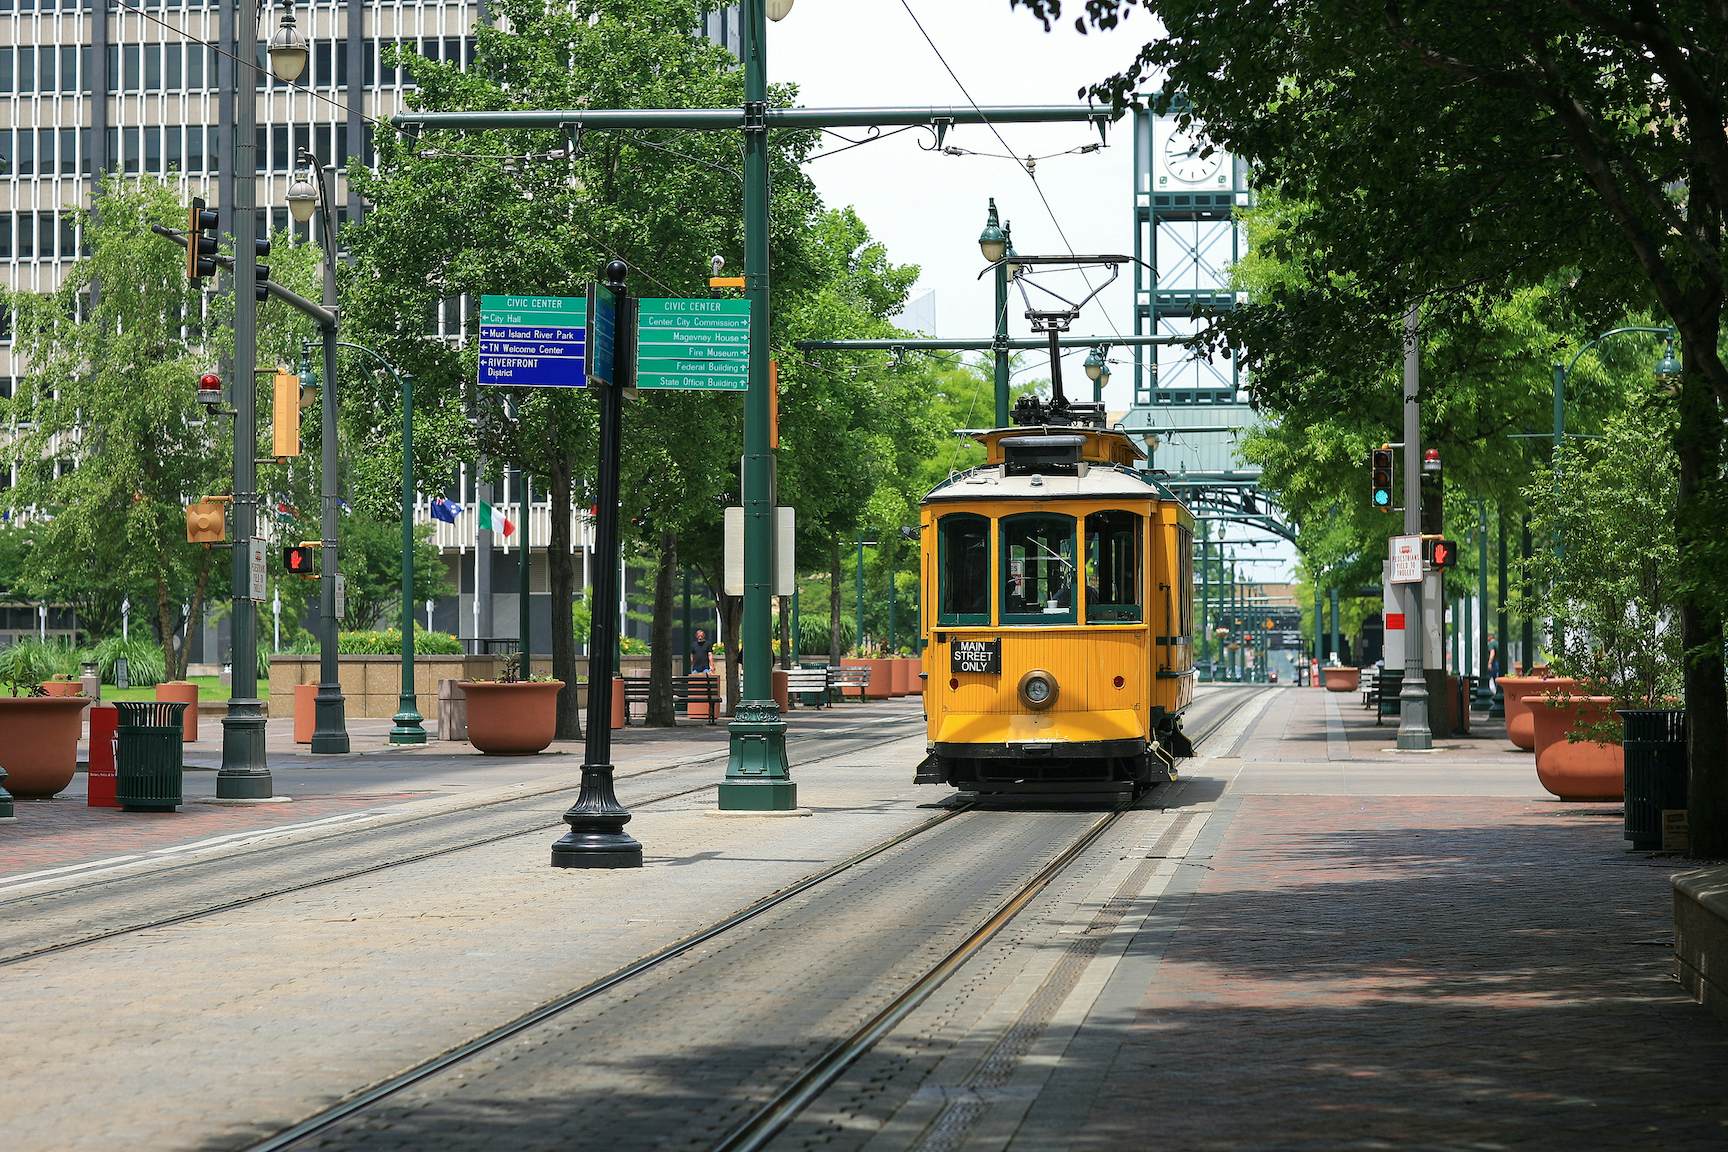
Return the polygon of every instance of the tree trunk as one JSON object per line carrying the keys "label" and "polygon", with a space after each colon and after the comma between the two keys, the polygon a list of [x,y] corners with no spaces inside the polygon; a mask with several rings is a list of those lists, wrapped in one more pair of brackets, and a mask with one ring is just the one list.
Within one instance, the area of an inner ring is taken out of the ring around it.
{"label": "tree trunk", "polygon": [[649,726],[675,726],[676,718],[672,689],[673,661],[673,617],[674,583],[677,571],[677,533],[664,529],[661,533],[659,562],[656,569],[651,632],[651,654],[649,695],[645,723]]}
{"label": "tree trunk", "polygon": [[839,666],[844,650],[842,639],[841,594],[842,574],[840,541],[836,538],[832,545],[829,583],[830,591],[829,601],[830,631],[830,665]]}
{"label": "tree trunk", "polygon": [[573,605],[575,597],[575,563],[571,547],[572,484],[569,458],[559,453],[553,453],[548,472],[550,482],[549,501],[550,537],[548,549],[548,560],[551,604],[552,662],[553,676],[564,684],[557,701],[556,737],[560,739],[580,738],[580,715],[573,630]]}
{"label": "tree trunk", "polygon": [[[1688,818],[1690,855],[1702,858],[1728,857],[1728,695],[1724,689],[1723,616],[1713,594],[1714,581],[1695,568],[1684,579],[1681,612],[1682,639],[1685,652],[1684,693],[1688,719],[1689,767]],[[1713,522],[1720,499],[1720,409],[1702,373],[1695,370],[1692,343],[1684,346],[1686,369],[1680,392],[1680,418],[1676,436],[1679,461],[1677,521],[1678,545],[1683,568],[1691,565],[1687,558],[1707,556],[1715,533]]]}
{"label": "tree trunk", "polygon": [[727,715],[734,714],[741,692],[741,639],[742,597],[721,595],[720,601],[724,630]]}

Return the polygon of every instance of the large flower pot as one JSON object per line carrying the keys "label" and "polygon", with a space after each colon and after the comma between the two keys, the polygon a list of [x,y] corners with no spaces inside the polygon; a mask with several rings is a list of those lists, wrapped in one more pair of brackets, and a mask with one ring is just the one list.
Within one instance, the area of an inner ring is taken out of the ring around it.
{"label": "large flower pot", "polygon": [[42,681],[40,686],[47,696],[60,698],[78,696],[82,695],[82,685],[79,681],[57,680]]}
{"label": "large flower pot", "polygon": [[1327,691],[1339,693],[1350,693],[1358,690],[1360,683],[1360,669],[1352,666],[1328,666],[1323,669],[1324,685]]}
{"label": "large flower pot", "polygon": [[50,798],[67,787],[75,776],[82,710],[90,702],[81,696],[0,697],[0,764],[7,772],[5,786],[16,798]]}
{"label": "large flower pot", "polygon": [[1527,697],[1540,696],[1550,691],[1564,693],[1576,688],[1576,681],[1569,678],[1546,678],[1539,676],[1503,676],[1498,681],[1502,691],[1508,738],[1517,747],[1525,751],[1534,751],[1536,746],[1533,717],[1526,702]]}
{"label": "large flower pot", "polygon": [[1599,723],[1610,719],[1613,700],[1608,697],[1575,697],[1558,701],[1543,695],[1529,695],[1524,699],[1533,723],[1538,781],[1551,793],[1563,800],[1596,801],[1620,801],[1624,794],[1624,762],[1622,746],[1589,741],[1571,742],[1567,734],[1579,723]]}
{"label": "large flower pot", "polygon": [[[693,720],[698,719],[706,721],[710,718],[711,705],[705,701],[698,701],[693,699],[688,702],[686,714],[688,718]],[[698,672],[690,674],[693,688],[697,680],[717,681],[718,677],[713,673],[702,673]],[[719,685],[715,684],[715,695],[719,696]],[[778,696],[779,689],[777,685],[776,691]]]}
{"label": "large flower pot", "polygon": [[464,681],[460,683],[466,697],[469,741],[476,750],[488,754],[520,755],[537,753],[549,746],[555,735],[557,697],[563,686],[562,681],[529,681],[512,683],[489,681]]}
{"label": "large flower pot", "polygon": [[188,705],[183,714],[183,739],[185,743],[195,742],[198,737],[198,709],[199,685],[188,681],[172,681],[158,684],[155,689],[154,698],[159,701],[182,702]]}
{"label": "large flower pot", "polygon": [[887,662],[890,667],[890,693],[895,697],[902,697],[911,693],[912,670],[907,660],[897,656],[889,658]]}
{"label": "large flower pot", "polygon": [[908,687],[908,694],[921,696],[924,690],[923,669],[923,659],[915,656],[903,658],[907,667]]}
{"label": "large flower pot", "polygon": [[310,745],[313,739],[316,723],[316,698],[319,685],[314,683],[295,684],[293,694],[293,737],[296,744]]}
{"label": "large flower pot", "polygon": [[889,692],[888,680],[891,674],[883,670],[884,661],[860,657],[843,657],[840,663],[841,667],[868,669],[870,673],[868,686],[842,688],[842,694],[854,699],[882,699],[887,697]]}

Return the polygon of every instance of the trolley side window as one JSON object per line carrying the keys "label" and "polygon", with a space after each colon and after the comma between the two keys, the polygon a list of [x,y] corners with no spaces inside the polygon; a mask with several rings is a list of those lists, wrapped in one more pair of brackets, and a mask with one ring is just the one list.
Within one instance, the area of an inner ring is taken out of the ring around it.
{"label": "trolley side window", "polygon": [[939,522],[938,591],[938,623],[942,625],[989,625],[989,521],[984,517],[966,514],[944,516]]}
{"label": "trolley side window", "polygon": [[1142,579],[1140,570],[1142,529],[1142,516],[1130,511],[1112,510],[1090,513],[1085,520],[1086,542],[1086,618],[1088,623],[1137,623],[1142,621]]}
{"label": "trolley side window", "polygon": [[1003,624],[1071,624],[1075,622],[1075,522],[1072,517],[1035,513],[1006,517],[1001,522],[1002,603],[1001,620]]}

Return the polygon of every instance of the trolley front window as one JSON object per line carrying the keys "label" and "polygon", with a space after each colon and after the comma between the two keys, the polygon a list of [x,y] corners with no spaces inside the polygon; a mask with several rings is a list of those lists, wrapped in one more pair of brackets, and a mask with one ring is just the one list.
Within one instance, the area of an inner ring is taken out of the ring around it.
{"label": "trolley front window", "polygon": [[942,625],[989,625],[989,521],[984,517],[966,514],[944,516],[939,522],[938,590],[938,623]]}
{"label": "trolley front window", "polygon": [[1002,599],[1001,621],[1005,624],[1071,624],[1075,622],[1075,522],[1073,517],[1036,513],[1007,517],[1001,521]]}
{"label": "trolley front window", "polygon": [[1142,620],[1141,517],[1131,511],[1111,510],[1089,514],[1085,520],[1086,542],[1086,618],[1088,623],[1137,623]]}

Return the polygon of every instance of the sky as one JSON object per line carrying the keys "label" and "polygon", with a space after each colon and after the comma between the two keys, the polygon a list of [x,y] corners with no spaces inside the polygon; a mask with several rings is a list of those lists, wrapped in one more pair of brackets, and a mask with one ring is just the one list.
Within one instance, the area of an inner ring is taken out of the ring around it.
{"label": "sky", "polygon": [[[998,129],[1008,148],[986,127],[952,127],[944,144],[982,153],[1046,156],[1033,166],[1036,182],[1013,160],[981,155],[951,156],[929,150],[930,134],[915,130],[809,163],[808,170],[829,205],[853,205],[894,260],[922,268],[913,297],[934,293],[934,335],[989,338],[993,331],[993,287],[977,245],[991,196],[1012,228],[1017,252],[1048,254],[1133,252],[1132,142],[1126,117],[1110,127],[1106,148],[1079,155],[1049,156],[1098,141],[1096,131],[1087,124],[1007,125]],[[768,69],[771,82],[797,84],[800,104],[812,107],[931,106],[1000,105],[1080,104],[1079,89],[1124,69],[1157,26],[1142,15],[1107,33],[1078,34],[1070,18],[1082,5],[1069,2],[1070,16],[1048,33],[1030,13],[1003,0],[797,0],[787,18],[769,26]],[[1133,333],[1131,267],[1123,267],[1120,276],[1080,315],[1074,334],[1106,336]],[[1131,353],[1121,348],[1112,354],[1113,378],[1105,401],[1112,411],[1127,409],[1132,400]],[[1244,556],[1266,556],[1251,565],[1255,579],[1282,579],[1295,553],[1284,545],[1243,549]],[[1016,336],[1031,335],[1018,293],[1011,293],[1010,330]],[[1065,358],[1063,377],[1071,392],[1083,378],[1081,349]],[[1026,365],[1026,374],[1047,377],[1047,360],[1039,356]],[[1086,291],[1076,276],[1061,288]],[[926,42],[909,8],[935,43]],[[1249,535],[1235,527],[1232,540]],[[1106,276],[1093,270],[1094,285]]]}

